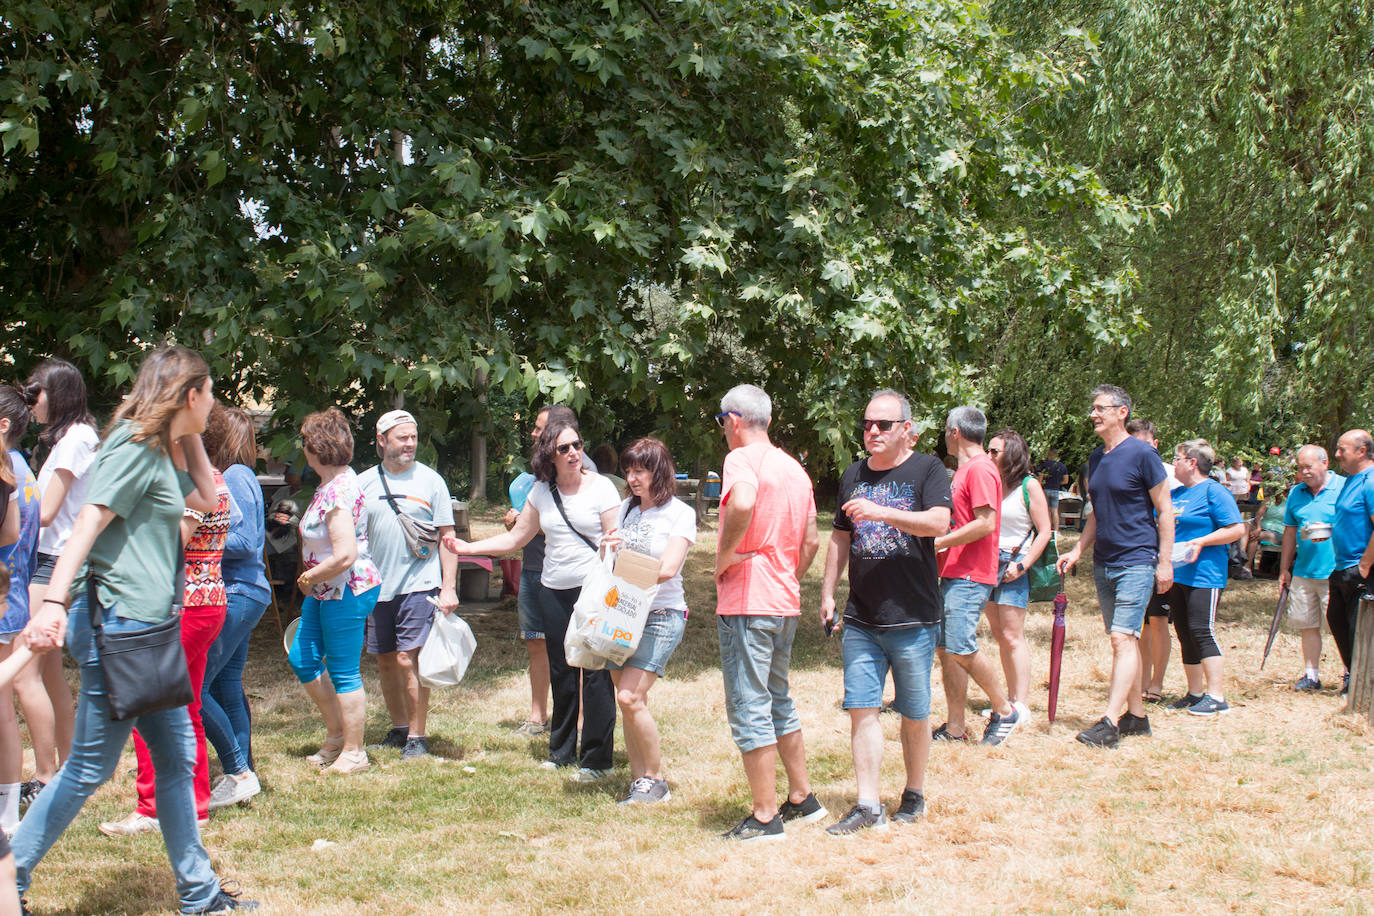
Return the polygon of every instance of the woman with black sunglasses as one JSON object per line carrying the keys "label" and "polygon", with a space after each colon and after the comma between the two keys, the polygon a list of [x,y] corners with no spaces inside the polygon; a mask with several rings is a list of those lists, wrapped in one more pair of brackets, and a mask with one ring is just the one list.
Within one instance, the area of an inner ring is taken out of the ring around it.
{"label": "woman with black sunglasses", "polygon": [[[578,765],[575,782],[597,782],[611,770],[616,709],[611,678],[607,671],[583,671],[568,665],[564,652],[564,638],[582,583],[597,562],[601,537],[615,528],[621,501],[614,484],[599,474],[584,471],[581,439],[575,417],[561,412],[551,415],[535,446],[532,469],[537,481],[527,497],[526,506],[510,531],[472,543],[445,536],[444,547],[460,556],[504,554],[521,548],[541,531],[546,539],[538,602],[543,620],[553,696],[549,756],[542,766],[550,769]],[[579,714],[584,718],[580,754],[577,729]]]}

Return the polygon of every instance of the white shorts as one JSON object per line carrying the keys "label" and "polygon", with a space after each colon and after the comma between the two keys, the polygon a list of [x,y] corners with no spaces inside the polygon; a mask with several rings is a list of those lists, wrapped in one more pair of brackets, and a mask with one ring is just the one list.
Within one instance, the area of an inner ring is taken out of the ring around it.
{"label": "white shorts", "polygon": [[1290,624],[1297,629],[1319,628],[1328,602],[1329,583],[1327,579],[1316,579],[1293,576],[1290,585],[1287,611]]}

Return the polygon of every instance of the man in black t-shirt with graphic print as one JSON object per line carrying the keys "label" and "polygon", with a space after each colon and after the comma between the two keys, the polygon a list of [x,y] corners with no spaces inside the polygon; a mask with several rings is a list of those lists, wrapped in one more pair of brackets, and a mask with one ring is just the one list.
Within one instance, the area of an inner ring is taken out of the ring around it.
{"label": "man in black t-shirt with graphic print", "polygon": [[[842,630],[845,695],[843,704],[851,716],[851,742],[858,786],[858,803],[827,832],[841,836],[889,823],[879,797],[879,770],[883,739],[879,716],[887,671],[891,669],[897,696],[893,705],[901,715],[901,738],[906,769],[906,786],[892,820],[907,823],[924,815],[923,780],[932,736],[928,724],[931,671],[942,612],[934,538],[949,530],[951,503],[949,480],[940,461],[912,451],[910,406],[905,397],[887,388],[872,395],[863,418],[863,439],[870,458],[851,464],[842,477],[822,586],[821,619],[826,626]],[[834,592],[847,559],[851,589],[842,617],[837,615]]]}

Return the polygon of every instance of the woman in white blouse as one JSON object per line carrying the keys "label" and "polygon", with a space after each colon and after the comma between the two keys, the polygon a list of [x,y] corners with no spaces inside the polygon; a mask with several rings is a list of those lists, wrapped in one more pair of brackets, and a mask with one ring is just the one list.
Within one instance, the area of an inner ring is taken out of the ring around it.
{"label": "woman in white blouse", "polygon": [[[444,547],[460,556],[503,554],[521,548],[541,531],[545,537],[545,556],[538,599],[549,662],[553,703],[550,725],[549,756],[542,766],[552,769],[577,765],[576,782],[596,782],[608,775],[612,767],[616,707],[610,673],[570,667],[564,655],[564,638],[583,580],[599,559],[600,538],[616,526],[620,500],[614,484],[600,474],[583,472],[583,444],[575,417],[568,411],[551,412],[534,449],[532,469],[537,481],[527,497],[526,506],[510,531],[472,543],[445,536]],[[580,714],[583,723],[579,753],[577,724]]]}

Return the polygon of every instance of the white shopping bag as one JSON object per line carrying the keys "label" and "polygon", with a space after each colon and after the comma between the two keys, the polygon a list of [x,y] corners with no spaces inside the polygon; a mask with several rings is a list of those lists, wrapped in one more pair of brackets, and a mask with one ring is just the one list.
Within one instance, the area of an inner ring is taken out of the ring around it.
{"label": "white shopping bag", "polygon": [[564,638],[565,657],[569,665],[589,670],[600,670],[605,668],[607,659],[589,648],[587,640],[597,626],[597,618],[601,604],[599,596],[615,586],[609,558],[598,561],[585,578]]}
{"label": "white shopping bag", "polygon": [[419,654],[418,677],[428,687],[455,687],[463,678],[476,648],[475,638],[468,624],[455,613],[446,614],[436,613],[429,635]]}
{"label": "white shopping bag", "polygon": [[617,553],[609,583],[599,582],[598,588],[590,589],[585,583],[577,604],[587,603],[587,611],[594,619],[590,630],[584,637],[587,648],[617,664],[622,664],[632,655],[639,644],[651,605],[658,589],[657,578],[661,564],[660,560],[629,550],[622,550]]}

